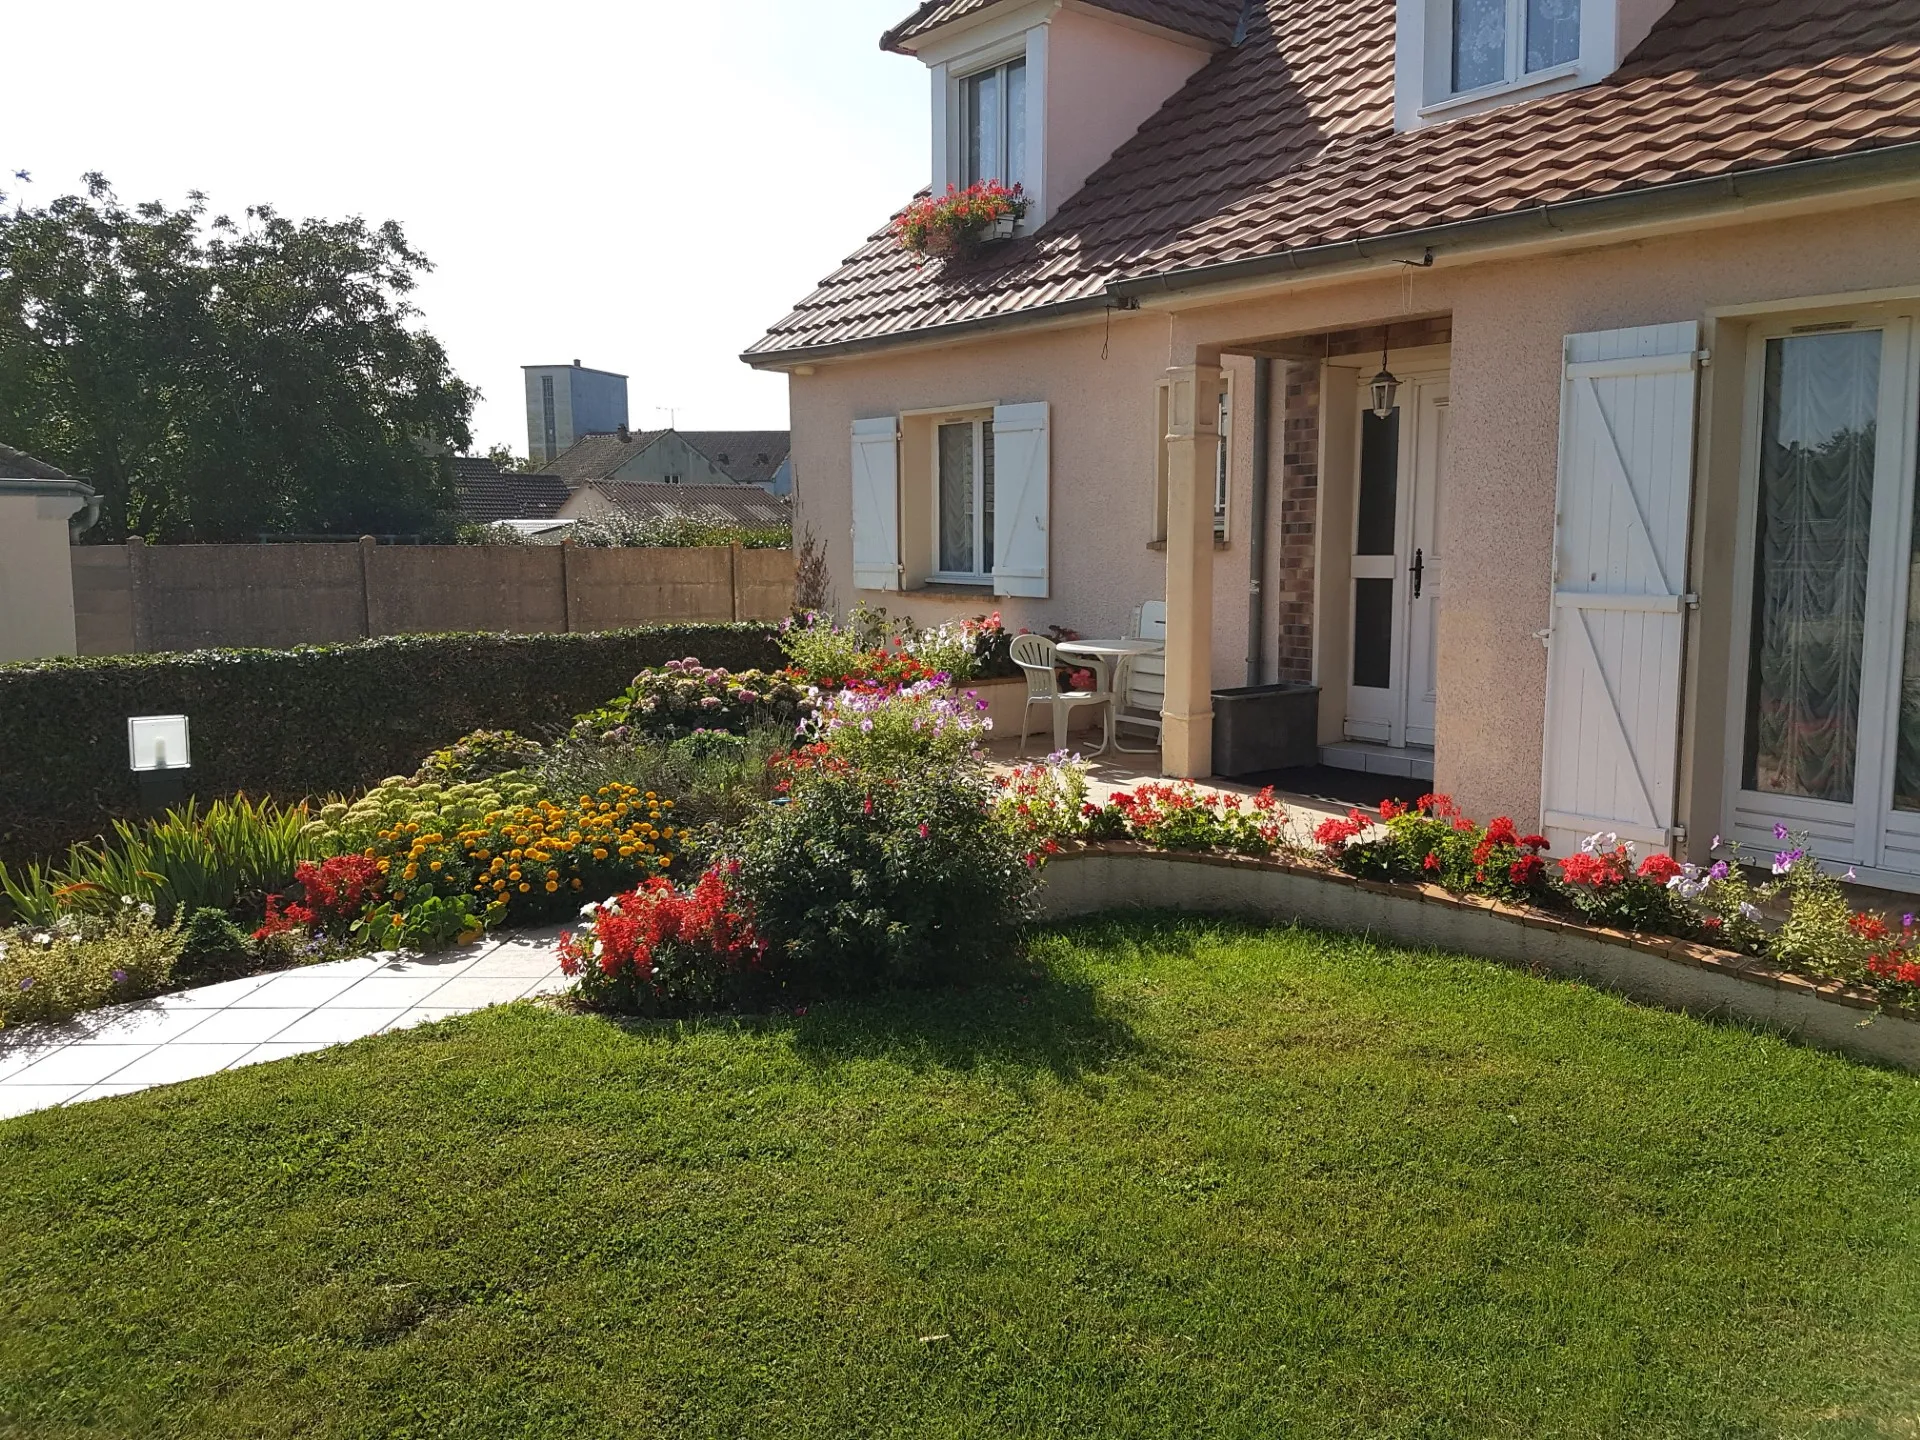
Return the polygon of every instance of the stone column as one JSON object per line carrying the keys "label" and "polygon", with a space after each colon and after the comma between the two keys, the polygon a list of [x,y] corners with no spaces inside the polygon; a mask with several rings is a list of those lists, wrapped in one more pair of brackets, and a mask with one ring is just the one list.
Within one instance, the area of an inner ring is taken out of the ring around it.
{"label": "stone column", "polygon": [[1212,774],[1212,710],[1211,701],[1214,532],[1213,504],[1218,442],[1218,396],[1222,373],[1217,365],[1204,363],[1170,369],[1167,447],[1168,513],[1166,597],[1168,609],[1162,744],[1163,772],[1175,778],[1206,778]]}

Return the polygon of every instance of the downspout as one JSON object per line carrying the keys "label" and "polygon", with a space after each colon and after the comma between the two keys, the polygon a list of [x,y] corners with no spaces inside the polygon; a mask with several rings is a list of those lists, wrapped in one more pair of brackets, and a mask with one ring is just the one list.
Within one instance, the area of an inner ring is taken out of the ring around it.
{"label": "downspout", "polygon": [[1266,571],[1267,539],[1271,469],[1271,430],[1273,362],[1268,357],[1255,357],[1254,368],[1253,462],[1249,531],[1249,605],[1246,685],[1251,687],[1263,684],[1264,620],[1264,579]]}
{"label": "downspout", "polygon": [[83,510],[68,518],[70,544],[77,544],[83,535],[93,528],[101,517],[105,497],[97,492],[89,491]]}

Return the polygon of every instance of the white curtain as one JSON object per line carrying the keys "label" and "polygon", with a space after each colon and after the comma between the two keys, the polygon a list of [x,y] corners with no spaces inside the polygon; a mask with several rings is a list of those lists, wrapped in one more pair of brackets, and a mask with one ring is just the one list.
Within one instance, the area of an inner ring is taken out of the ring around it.
{"label": "white curtain", "polygon": [[1747,787],[1763,792],[1850,803],[1854,798],[1882,338],[1878,331],[1776,339],[1768,343],[1759,494],[1759,518],[1746,767]]}
{"label": "white curtain", "polygon": [[974,425],[970,423],[942,425],[939,430],[939,569],[952,574],[971,574],[975,571],[973,514],[974,508]]}
{"label": "white curtain", "polygon": [[1581,7],[1580,0],[1527,0],[1527,71],[1533,72],[1568,63],[1579,58],[1580,47]]}

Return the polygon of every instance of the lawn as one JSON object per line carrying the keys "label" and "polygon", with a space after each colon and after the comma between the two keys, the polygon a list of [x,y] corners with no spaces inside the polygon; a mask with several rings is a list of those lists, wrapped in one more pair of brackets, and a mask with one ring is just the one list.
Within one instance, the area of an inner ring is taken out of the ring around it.
{"label": "lawn", "polygon": [[0,1123],[0,1434],[32,1436],[728,1437],[1913,1436],[1920,1426],[1920,1081],[1477,962],[1301,932],[1149,918],[1047,932],[1019,984],[834,1007],[767,1021],[629,1026],[522,1006],[175,1088]]}

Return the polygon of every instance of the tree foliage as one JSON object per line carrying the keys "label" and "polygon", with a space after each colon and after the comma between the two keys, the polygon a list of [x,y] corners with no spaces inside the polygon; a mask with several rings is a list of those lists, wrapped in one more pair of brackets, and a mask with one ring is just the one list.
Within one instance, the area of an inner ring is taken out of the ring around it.
{"label": "tree foliage", "polygon": [[195,191],[183,208],[121,204],[104,177],[88,175],[85,194],[62,197],[41,208],[0,209],[0,440],[91,480],[106,498],[99,539],[138,534],[161,540],[247,540],[263,534],[436,532],[456,507],[448,454],[465,451],[476,392],[453,374],[442,345],[422,328],[407,297],[429,265],[394,222],[291,220],[264,205],[247,209],[243,223],[207,215],[205,198]]}

